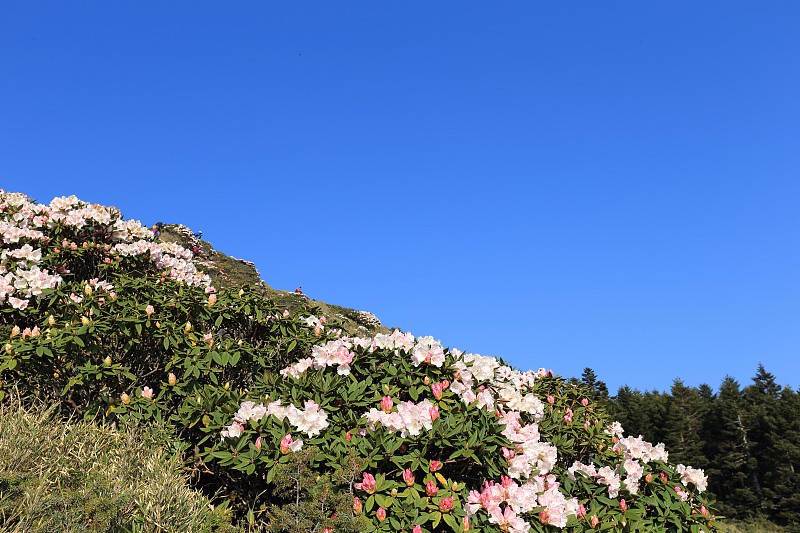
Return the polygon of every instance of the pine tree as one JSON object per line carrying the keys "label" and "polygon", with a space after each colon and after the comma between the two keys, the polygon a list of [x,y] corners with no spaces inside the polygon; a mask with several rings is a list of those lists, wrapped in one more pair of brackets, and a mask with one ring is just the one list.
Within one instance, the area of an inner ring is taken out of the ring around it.
{"label": "pine tree", "polygon": [[747,414],[745,423],[748,427],[748,435],[751,458],[750,462],[751,486],[754,491],[760,498],[760,511],[768,516],[772,516],[776,502],[776,494],[773,487],[774,481],[772,473],[779,465],[776,441],[779,431],[777,414],[780,404],[780,387],[775,381],[774,375],[766,371],[763,364],[759,364],[752,384],[745,388],[744,393],[747,409]]}
{"label": "pine tree", "polygon": [[768,512],[779,524],[800,524],[800,396],[789,387],[785,387],[780,393],[774,417],[774,432],[771,439],[773,453],[768,468],[763,472],[764,496],[770,504]]}
{"label": "pine tree", "polygon": [[701,398],[698,389],[686,387],[680,379],[675,379],[671,388],[671,393],[667,400],[667,409],[664,439],[672,461],[705,469],[707,465],[707,460],[703,452],[703,442],[701,438],[703,422],[707,412],[707,407]]}
{"label": "pine tree", "polygon": [[746,415],[744,398],[738,382],[730,376],[726,376],[721,384],[710,415],[707,419],[706,433],[708,437],[705,448],[706,456],[710,458],[708,471],[709,489],[719,500],[718,505],[722,514],[733,517],[743,518],[751,514],[759,505],[759,498],[752,485],[753,473],[753,461],[751,455],[747,428],[745,424]]}
{"label": "pine tree", "polygon": [[588,367],[583,370],[580,383],[591,391],[591,400],[602,405],[602,406],[607,408],[609,392],[606,383],[598,379],[596,373],[590,368]]}

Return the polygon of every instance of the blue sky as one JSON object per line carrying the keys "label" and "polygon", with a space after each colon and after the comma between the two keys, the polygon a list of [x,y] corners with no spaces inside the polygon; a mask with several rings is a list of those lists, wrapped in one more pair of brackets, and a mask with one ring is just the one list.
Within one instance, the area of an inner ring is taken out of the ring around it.
{"label": "blue sky", "polygon": [[254,261],[270,286],[291,290],[300,284],[312,298],[372,311],[387,325],[441,339],[446,345],[502,358],[523,369],[545,367],[570,377],[591,366],[614,392],[619,385],[664,390],[679,376],[689,385],[718,384],[727,373],[747,384],[761,361],[784,384],[800,387],[800,92],[800,2],[763,2],[270,2],[5,2],[0,8],[0,187],[48,202],[53,196],[75,194],[88,201],[118,206],[129,219],[183,223],[199,231],[221,251]]}

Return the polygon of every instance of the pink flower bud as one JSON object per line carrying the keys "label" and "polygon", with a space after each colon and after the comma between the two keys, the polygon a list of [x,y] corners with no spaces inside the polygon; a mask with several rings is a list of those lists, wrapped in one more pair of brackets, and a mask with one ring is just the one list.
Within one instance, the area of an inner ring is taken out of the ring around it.
{"label": "pink flower bud", "polygon": [[380,506],[376,512],[376,515],[377,519],[381,522],[385,521],[386,517],[386,510],[381,507]]}
{"label": "pink flower bud", "polygon": [[440,500],[440,504],[439,505],[441,512],[445,513],[450,511],[451,510],[452,510],[454,498],[452,497],[445,497]]}
{"label": "pink flower bud", "polygon": [[282,438],[279,448],[281,453],[285,454],[289,452],[292,448],[293,440],[291,434],[288,434]]}
{"label": "pink flower bud", "polygon": [[361,514],[363,509],[363,505],[361,501],[358,497],[354,497],[353,500],[353,510],[355,515],[359,515]]}
{"label": "pink flower bud", "polygon": [[547,398],[548,405],[549,404],[553,405],[555,400],[554,397],[552,395],[548,395]]}
{"label": "pink flower bud", "polygon": [[145,311],[148,316],[152,315],[154,311],[154,307],[152,305],[148,305],[145,310]]}
{"label": "pink flower bud", "polygon": [[432,422],[438,419],[440,415],[439,408],[436,406],[432,406],[429,410],[429,414]]}
{"label": "pink flower bud", "polygon": [[422,529],[420,525],[418,524],[416,525],[415,525],[412,531],[412,533],[422,533]]}
{"label": "pink flower bud", "polygon": [[439,461],[435,460],[431,460],[430,463],[429,469],[431,473],[438,471],[442,468],[442,463]]}
{"label": "pink flower bud", "polygon": [[428,496],[434,496],[440,491],[433,480],[429,480],[426,484],[426,492]]}
{"label": "pink flower bud", "polygon": [[404,482],[405,482],[408,487],[413,486],[415,482],[415,478],[413,472],[409,469],[405,469],[402,474]]}
{"label": "pink flower bud", "polygon": [[385,413],[390,413],[393,407],[393,402],[392,398],[388,396],[384,396],[381,401],[380,404],[381,410]]}
{"label": "pink flower bud", "polygon": [[361,483],[355,483],[354,486],[357,489],[366,491],[369,494],[373,494],[376,490],[377,485],[374,476],[370,474],[365,472],[363,475],[363,479]]}
{"label": "pink flower bud", "polygon": [[585,515],[586,517],[587,512],[583,504],[579,504],[577,516],[582,519]]}
{"label": "pink flower bud", "polygon": [[590,519],[590,523],[592,528],[595,528],[599,523],[600,522],[597,516],[596,515],[592,515]]}
{"label": "pink flower bud", "polygon": [[256,439],[255,444],[255,448],[260,451],[262,447],[262,437],[260,436]]}
{"label": "pink flower bud", "polygon": [[589,404],[589,400],[587,398],[583,398],[581,401],[581,403],[584,407],[588,405]]}
{"label": "pink flower bud", "polygon": [[352,437],[350,431],[347,431],[345,437],[348,442],[351,441]]}
{"label": "pink flower bud", "polygon": [[627,504],[624,499],[621,499],[619,503],[619,505],[624,514],[625,511],[626,513],[627,508]]}
{"label": "pink flower bud", "polygon": [[443,393],[443,384],[440,382],[431,385],[431,389],[435,399],[439,400],[442,399]]}
{"label": "pink flower bud", "polygon": [[152,399],[153,395],[153,390],[149,387],[145,386],[142,391],[141,394],[142,398]]}

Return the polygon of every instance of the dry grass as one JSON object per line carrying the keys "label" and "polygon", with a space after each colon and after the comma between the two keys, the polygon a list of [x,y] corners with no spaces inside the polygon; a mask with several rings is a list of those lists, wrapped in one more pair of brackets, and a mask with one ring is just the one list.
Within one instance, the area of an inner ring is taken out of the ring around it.
{"label": "dry grass", "polygon": [[166,451],[153,431],[118,430],[82,421],[65,422],[59,419],[53,408],[23,408],[19,403],[7,402],[0,407],[0,532],[99,531],[167,532],[174,531],[232,531],[224,509],[213,510],[204,496],[188,487],[179,457]]}
{"label": "dry grass", "polygon": [[720,531],[723,533],[789,533],[794,530],[781,527],[762,518],[755,518],[743,521],[731,520],[722,521]]}

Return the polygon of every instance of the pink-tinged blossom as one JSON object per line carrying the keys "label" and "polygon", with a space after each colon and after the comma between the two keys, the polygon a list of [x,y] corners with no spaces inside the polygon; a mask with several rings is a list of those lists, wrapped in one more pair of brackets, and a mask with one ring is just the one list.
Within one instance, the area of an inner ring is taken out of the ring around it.
{"label": "pink-tinged blossom", "polygon": [[431,421],[432,422],[433,422],[439,418],[440,414],[438,406],[433,406],[429,408],[429,413]]}
{"label": "pink-tinged blossom", "polygon": [[423,363],[430,364],[437,367],[441,367],[444,363],[445,357],[443,348],[440,342],[429,336],[418,338],[412,352],[411,359],[416,367]]}
{"label": "pink-tinged blossom", "polygon": [[235,415],[235,419],[241,423],[245,423],[250,420],[261,420],[267,413],[267,408],[261,403],[256,404],[254,401],[245,401],[240,404],[240,408]]}
{"label": "pink-tinged blossom", "polygon": [[510,533],[526,533],[529,531],[530,525],[522,518],[517,515],[509,505],[503,510],[498,506],[489,509],[490,518],[489,519],[490,523],[494,523],[499,525],[501,529]]}
{"label": "pink-tinged blossom", "polygon": [[579,461],[575,461],[572,466],[568,470],[568,477],[572,480],[576,480],[575,472],[581,472],[587,476],[593,478],[597,476],[597,472],[596,468],[593,464],[585,465]]}
{"label": "pink-tinged blossom", "polygon": [[361,501],[358,497],[354,497],[353,500],[353,511],[355,515],[360,515],[363,509],[363,505]]}
{"label": "pink-tinged blossom", "polygon": [[680,464],[676,466],[676,470],[681,476],[681,481],[686,487],[690,483],[694,484],[698,492],[704,492],[707,487],[707,478],[702,469],[697,469]]}
{"label": "pink-tinged blossom", "polygon": [[616,498],[619,493],[621,482],[619,475],[611,468],[607,466],[602,466],[597,473],[597,481],[602,484],[608,486],[609,498]]}
{"label": "pink-tinged blossom", "polygon": [[350,372],[350,363],[352,363],[355,354],[349,350],[353,346],[348,342],[342,339],[328,341],[325,345],[312,347],[312,358],[314,368],[318,370],[323,369],[329,366],[336,366],[338,375],[348,375]]}
{"label": "pink-tinged blossom", "polygon": [[623,464],[626,475],[624,482],[623,482],[627,491],[632,494],[637,494],[639,489],[639,482],[644,473],[643,467],[637,460],[631,459],[626,459]]}
{"label": "pink-tinged blossom", "polygon": [[359,490],[363,490],[369,494],[373,494],[376,490],[377,486],[376,481],[373,475],[365,472],[363,476],[362,482],[354,484],[354,487]]}
{"label": "pink-tinged blossom", "polygon": [[441,512],[446,513],[452,510],[453,506],[454,498],[452,497],[445,497],[440,500],[439,506]]}
{"label": "pink-tinged blossom", "polygon": [[387,414],[391,412],[394,405],[392,398],[388,396],[384,396],[380,402],[380,406],[382,411]]}
{"label": "pink-tinged blossom", "polygon": [[429,466],[429,471],[432,473],[439,471],[442,467],[442,463],[439,461],[435,460],[431,460]]}
{"label": "pink-tinged blossom", "polygon": [[376,516],[379,522],[381,522],[385,521],[387,514],[385,509],[381,507],[379,507],[376,512]]}
{"label": "pink-tinged blossom", "polygon": [[309,357],[301,359],[295,364],[285,368],[280,371],[280,374],[285,377],[289,376],[297,379],[309,368],[313,365],[313,359]]}
{"label": "pink-tinged blossom", "polygon": [[145,386],[141,392],[141,395],[143,398],[152,399],[153,395],[153,391],[150,387],[146,386]]}
{"label": "pink-tinged blossom", "polygon": [[404,469],[402,475],[403,479],[407,486],[413,486],[415,482],[415,477],[411,469]]}
{"label": "pink-tinged blossom", "polygon": [[600,522],[597,516],[596,515],[592,515],[590,519],[590,524],[592,528],[595,528]]}
{"label": "pink-tinged blossom", "polygon": [[431,384],[431,390],[433,395],[435,399],[440,400],[441,400],[443,396],[443,392],[444,388],[443,383],[439,382]]}
{"label": "pink-tinged blossom", "polygon": [[262,438],[260,435],[256,440],[254,445],[256,449],[256,450],[260,451],[262,447]]}
{"label": "pink-tinged blossom", "polygon": [[621,439],[623,436],[624,430],[619,422],[616,421],[609,425],[605,429],[605,434]]}
{"label": "pink-tinged blossom", "polygon": [[543,506],[547,508],[540,514],[540,521],[545,524],[553,525],[560,528],[565,527],[569,516],[577,516],[578,510],[578,502],[576,498],[567,499],[558,489],[560,483],[554,482],[548,482],[548,487],[538,498],[539,506]]}
{"label": "pink-tinged blossom", "polygon": [[229,437],[238,438],[242,433],[245,427],[240,423],[235,420],[232,424],[221,431],[221,436],[224,440],[224,438]]}
{"label": "pink-tinged blossom", "polygon": [[149,316],[153,314],[154,312],[154,308],[152,305],[148,305],[145,310],[146,314]]}
{"label": "pink-tinged blossom", "polygon": [[281,440],[279,448],[281,453],[286,454],[290,452],[295,452],[301,450],[303,445],[303,441],[298,439],[299,440],[294,441],[291,434],[287,434]]}
{"label": "pink-tinged blossom", "polygon": [[627,511],[627,504],[625,500],[626,499],[620,499],[619,503],[620,509],[621,509],[623,513]]}
{"label": "pink-tinged blossom", "polygon": [[419,435],[423,429],[428,430],[432,429],[431,407],[435,407],[427,399],[417,404],[409,401],[403,402],[397,405],[397,410],[391,413],[386,413],[377,409],[373,408],[363,415],[373,428],[379,424],[392,431],[400,432],[402,437]]}
{"label": "pink-tinged blossom", "polygon": [[328,427],[327,414],[312,400],[306,400],[304,409],[302,411],[291,405],[287,406],[286,415],[290,423],[295,426],[298,430],[305,433],[310,437],[317,435],[324,429]]}
{"label": "pink-tinged blossom", "polygon": [[22,299],[14,297],[8,297],[8,301],[13,309],[23,310],[27,308],[29,303],[28,299]]}
{"label": "pink-tinged blossom", "polygon": [[423,533],[423,531],[420,525],[418,523],[417,526],[416,524],[412,530],[412,533]]}
{"label": "pink-tinged blossom", "polygon": [[614,451],[621,452],[626,459],[637,459],[647,463],[651,461],[658,461],[667,462],[668,458],[668,454],[664,448],[664,444],[660,443],[655,446],[648,442],[643,440],[642,436],[636,437],[631,437],[621,438],[613,446]]}
{"label": "pink-tinged blossom", "polygon": [[426,491],[427,495],[431,497],[436,495],[439,491],[439,490],[434,480],[429,480],[426,484]]}

